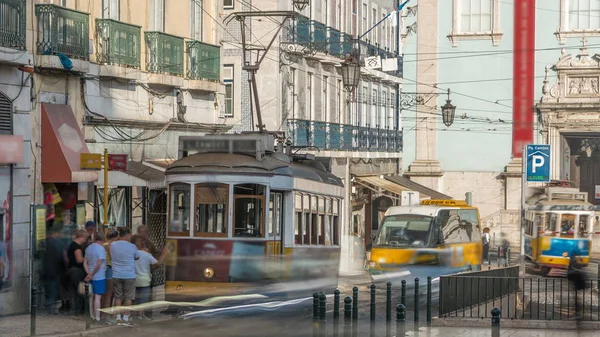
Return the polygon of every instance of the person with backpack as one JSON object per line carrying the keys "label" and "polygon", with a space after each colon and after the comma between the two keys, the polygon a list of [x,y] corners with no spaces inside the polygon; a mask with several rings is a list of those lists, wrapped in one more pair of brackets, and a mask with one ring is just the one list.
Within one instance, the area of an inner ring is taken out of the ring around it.
{"label": "person with backpack", "polygon": [[482,239],[483,251],[483,262],[485,265],[489,265],[489,254],[490,244],[491,238],[489,233],[490,231],[489,227],[487,227],[483,229]]}

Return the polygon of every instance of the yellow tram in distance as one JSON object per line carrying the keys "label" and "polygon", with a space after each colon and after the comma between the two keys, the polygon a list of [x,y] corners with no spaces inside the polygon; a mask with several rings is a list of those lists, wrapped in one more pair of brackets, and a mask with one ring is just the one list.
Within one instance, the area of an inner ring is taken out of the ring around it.
{"label": "yellow tram in distance", "polygon": [[389,208],[384,217],[373,243],[368,265],[372,278],[377,279],[391,275],[418,277],[432,276],[471,270],[480,270],[482,262],[482,246],[479,210],[460,200],[423,200],[421,205],[409,206],[398,206]]}
{"label": "yellow tram in distance", "polygon": [[595,207],[587,201],[588,192],[580,192],[577,188],[563,187],[548,187],[537,189],[533,196],[527,200],[527,205],[525,221],[525,257],[546,275],[555,269],[567,269],[574,251],[579,252],[577,257],[579,264],[585,266],[589,265],[592,248],[593,229],[595,218]]}
{"label": "yellow tram in distance", "polygon": [[180,137],[180,156],[165,170],[168,189],[167,247],[169,252],[166,262],[166,296],[169,301],[201,300],[209,297],[256,293],[265,289],[261,287],[290,281],[305,288],[312,285],[321,289],[336,286],[339,268],[344,188],[342,181],[308,155],[292,155],[290,147],[286,152],[281,141],[275,148],[275,135],[265,133],[192,137]]}

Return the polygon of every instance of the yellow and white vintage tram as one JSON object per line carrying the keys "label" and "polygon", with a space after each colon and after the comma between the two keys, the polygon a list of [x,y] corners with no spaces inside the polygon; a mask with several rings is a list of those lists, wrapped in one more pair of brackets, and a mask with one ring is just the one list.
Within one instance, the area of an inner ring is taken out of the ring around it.
{"label": "yellow and white vintage tram", "polygon": [[577,188],[561,187],[547,187],[538,191],[534,196],[527,201],[525,228],[525,256],[547,276],[553,269],[566,270],[568,266],[574,250],[578,251],[578,260],[581,265],[589,265],[592,248],[593,231],[595,218],[594,206],[587,201],[588,192],[580,192]]}
{"label": "yellow and white vintage tram", "polygon": [[344,188],[340,179],[326,170],[322,164],[305,155],[298,156],[284,153],[281,142],[275,150],[275,136],[268,134],[230,135],[180,138],[180,158],[166,169],[168,192],[167,246],[169,251],[166,261],[166,297],[171,300],[186,299],[235,294],[254,285],[272,281],[302,281],[320,279],[329,279],[328,286],[335,286],[339,270],[341,225]]}

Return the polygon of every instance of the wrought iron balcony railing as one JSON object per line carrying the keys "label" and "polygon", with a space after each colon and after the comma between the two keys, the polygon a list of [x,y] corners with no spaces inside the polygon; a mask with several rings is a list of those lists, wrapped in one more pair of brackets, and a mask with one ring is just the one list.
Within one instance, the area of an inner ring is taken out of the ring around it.
{"label": "wrought iron balcony railing", "polygon": [[327,51],[330,55],[335,56],[341,56],[342,49],[341,46],[341,36],[340,31],[335,29],[331,27],[327,27]]}
{"label": "wrought iron balcony railing", "polygon": [[38,53],[48,54],[61,53],[73,58],[77,58],[87,60],[89,57],[89,14],[50,4],[37,4],[35,8],[36,12],[38,33],[37,40],[37,47]]}
{"label": "wrought iron balcony railing", "polygon": [[141,27],[110,19],[96,19],[97,49],[97,57],[98,63],[124,66],[136,68],[140,68],[141,58]]}
{"label": "wrought iron balcony railing", "polygon": [[192,40],[194,41],[186,41],[187,59],[186,78],[194,80],[201,80],[220,81],[220,47]]}
{"label": "wrought iron balcony railing", "polygon": [[0,26],[0,46],[23,50],[26,46],[26,0],[0,0],[0,22],[3,22]]}
{"label": "wrought iron balcony railing", "polygon": [[297,147],[316,148],[320,150],[337,151],[359,151],[382,152],[401,152],[403,147],[402,131],[387,129],[366,127],[343,124],[297,119],[291,119],[287,121],[288,132],[291,136],[293,145]]}
{"label": "wrought iron balcony railing", "polygon": [[164,73],[182,77],[184,73],[184,39],[180,37],[175,36],[161,32],[145,32],[145,37],[147,53],[147,57],[146,70],[153,73]]}

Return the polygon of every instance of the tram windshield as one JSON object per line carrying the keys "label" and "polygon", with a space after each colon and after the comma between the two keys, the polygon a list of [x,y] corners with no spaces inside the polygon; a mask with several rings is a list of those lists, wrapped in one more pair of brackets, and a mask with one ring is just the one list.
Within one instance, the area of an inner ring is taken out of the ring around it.
{"label": "tram windshield", "polygon": [[426,247],[430,240],[431,229],[434,222],[434,218],[430,216],[407,214],[402,214],[384,217],[379,234],[377,239],[374,245],[381,246],[406,247]]}

